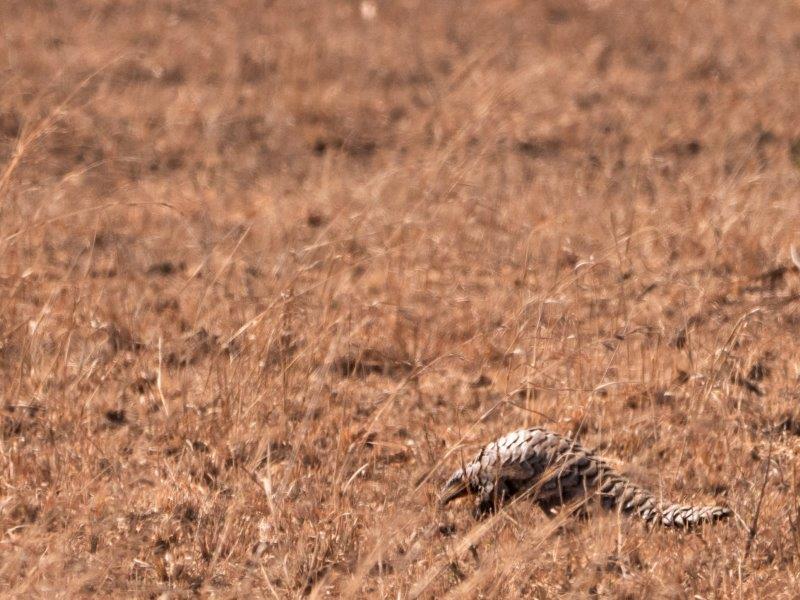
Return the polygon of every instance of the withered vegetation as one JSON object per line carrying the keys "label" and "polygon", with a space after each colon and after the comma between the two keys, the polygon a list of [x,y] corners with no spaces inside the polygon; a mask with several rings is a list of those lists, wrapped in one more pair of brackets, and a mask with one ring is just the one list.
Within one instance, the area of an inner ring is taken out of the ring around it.
{"label": "withered vegetation", "polygon": [[[776,597],[798,589],[800,568],[800,391],[800,276],[789,249],[800,241],[800,7],[796,2],[568,0],[245,0],[238,2],[155,0],[3,0],[0,14],[0,593],[10,596],[326,597]],[[438,509],[435,494],[446,476],[479,446],[505,432],[535,424],[577,437],[666,498],[730,505],[738,518],[688,535],[653,529],[612,514],[548,519],[523,500],[476,524],[464,503]]]}

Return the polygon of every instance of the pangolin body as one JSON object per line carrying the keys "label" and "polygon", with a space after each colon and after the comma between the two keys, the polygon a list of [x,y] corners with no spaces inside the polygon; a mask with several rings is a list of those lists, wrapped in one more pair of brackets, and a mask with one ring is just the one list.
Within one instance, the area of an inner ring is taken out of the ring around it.
{"label": "pangolin body", "polygon": [[470,463],[455,472],[443,488],[441,501],[443,505],[456,498],[469,494],[478,495],[476,514],[481,515],[495,509],[500,502],[525,492],[549,514],[552,508],[592,494],[599,496],[601,506],[628,514],[634,514],[648,523],[670,527],[687,528],[727,518],[732,512],[724,506],[696,506],[662,503],[650,492],[638,486],[619,474],[602,458],[583,448],[575,441],[541,428],[530,428],[512,432],[485,446]]}

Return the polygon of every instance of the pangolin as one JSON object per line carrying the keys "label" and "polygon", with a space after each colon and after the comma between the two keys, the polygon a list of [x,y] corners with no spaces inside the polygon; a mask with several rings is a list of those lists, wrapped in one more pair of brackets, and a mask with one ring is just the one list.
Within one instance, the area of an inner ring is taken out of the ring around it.
{"label": "pangolin", "polygon": [[601,506],[628,514],[635,514],[649,524],[656,524],[668,527],[687,528],[727,518],[731,515],[730,509],[723,506],[694,506],[661,502],[650,492],[631,482],[612,468],[605,460],[582,447],[575,441],[541,428],[529,428],[511,432],[482,448],[472,461],[454,473],[443,488],[440,500],[443,506],[455,499],[468,494],[477,495],[476,517],[496,509],[501,502],[519,494],[526,493],[549,515],[554,507],[595,494],[599,497]]}

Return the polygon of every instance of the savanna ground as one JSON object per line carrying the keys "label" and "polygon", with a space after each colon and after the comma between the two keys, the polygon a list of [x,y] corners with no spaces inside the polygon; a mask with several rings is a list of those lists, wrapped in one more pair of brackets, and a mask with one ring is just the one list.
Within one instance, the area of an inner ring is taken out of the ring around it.
{"label": "savanna ground", "polygon": [[[5,0],[0,5],[0,584],[4,596],[401,597],[794,597],[800,584],[800,390],[800,276],[788,252],[800,239],[800,7],[796,2],[714,1],[271,1]],[[668,499],[729,504],[740,517],[696,534],[654,530],[615,515],[551,520],[523,501],[476,525],[466,502],[438,510],[437,488],[459,462],[498,434],[534,423],[577,437]]]}

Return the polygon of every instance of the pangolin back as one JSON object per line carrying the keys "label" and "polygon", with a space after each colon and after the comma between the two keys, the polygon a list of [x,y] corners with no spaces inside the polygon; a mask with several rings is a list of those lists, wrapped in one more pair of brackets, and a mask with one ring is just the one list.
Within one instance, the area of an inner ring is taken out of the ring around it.
{"label": "pangolin back", "polygon": [[636,485],[615,471],[606,461],[582,447],[575,441],[541,428],[530,428],[512,432],[485,446],[472,461],[454,473],[442,489],[441,503],[445,504],[458,497],[469,494],[479,495],[477,513],[482,514],[495,508],[497,503],[521,493],[528,493],[547,513],[552,508],[581,497],[597,494],[603,507],[638,516],[648,523],[671,527],[690,527],[727,518],[732,512],[724,506],[696,506],[662,503],[650,492]]}

